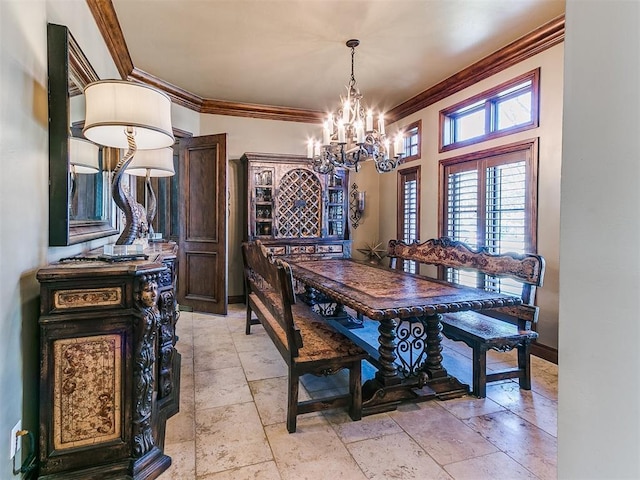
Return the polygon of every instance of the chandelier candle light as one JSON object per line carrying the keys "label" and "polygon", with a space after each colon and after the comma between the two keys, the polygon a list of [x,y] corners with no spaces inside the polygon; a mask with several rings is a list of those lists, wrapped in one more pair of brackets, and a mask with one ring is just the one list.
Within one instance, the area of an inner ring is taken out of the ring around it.
{"label": "chandelier candle light", "polygon": [[376,169],[380,173],[392,172],[398,166],[403,153],[404,140],[402,133],[398,133],[394,141],[392,157],[390,141],[387,137],[385,131],[384,114],[378,114],[377,129],[374,129],[374,115],[372,109],[366,112],[361,103],[362,96],[357,88],[354,73],[354,66],[355,48],[361,43],[356,38],[346,41],[346,46],[351,49],[351,75],[347,90],[347,98],[340,97],[340,105],[336,113],[330,113],[324,123],[323,130],[322,142],[310,138],[307,148],[307,157],[311,159],[313,170],[319,173],[332,173],[336,167],[351,169],[358,171],[360,162],[373,159]]}

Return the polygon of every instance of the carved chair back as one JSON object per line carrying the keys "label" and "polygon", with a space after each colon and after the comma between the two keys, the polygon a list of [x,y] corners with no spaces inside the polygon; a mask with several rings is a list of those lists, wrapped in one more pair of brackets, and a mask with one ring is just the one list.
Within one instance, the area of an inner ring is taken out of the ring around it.
{"label": "carved chair back", "polygon": [[267,250],[260,241],[242,243],[242,247],[247,293],[257,314],[266,317],[270,320],[264,323],[265,329],[272,329],[271,336],[278,339],[277,346],[284,358],[298,356],[298,352],[303,346],[302,336],[294,321],[291,306],[297,301],[293,289],[293,278],[289,264],[282,260],[269,254]]}
{"label": "carved chair back", "polygon": [[439,278],[444,278],[446,268],[477,271],[483,274],[500,278],[510,278],[522,283],[521,295],[522,305],[488,310],[483,313],[507,320],[512,317],[525,322],[522,328],[530,328],[530,323],[537,321],[538,309],[534,304],[536,287],[542,286],[545,267],[545,263],[543,257],[533,254],[521,254],[513,253],[495,254],[490,252],[485,247],[475,251],[465,243],[442,237],[419,243],[415,242],[408,244],[400,240],[389,240],[387,255],[390,259],[390,268],[401,269],[403,261],[407,260],[439,267]]}

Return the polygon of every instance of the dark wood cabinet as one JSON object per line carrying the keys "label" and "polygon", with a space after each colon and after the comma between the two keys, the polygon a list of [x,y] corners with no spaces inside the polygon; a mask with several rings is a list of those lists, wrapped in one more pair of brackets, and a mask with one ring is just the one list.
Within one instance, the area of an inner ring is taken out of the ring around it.
{"label": "dark wood cabinet", "polygon": [[180,355],[175,349],[178,314],[175,294],[177,249],[175,243],[152,244],[146,260],[115,262],[100,261],[98,251],[56,263],[40,269],[37,275],[41,288],[40,336],[41,340],[39,479],[100,479],[105,478],[154,479],[170,466],[172,459],[163,453],[166,420],[179,411]]}
{"label": "dark wood cabinet", "polygon": [[351,245],[348,227],[348,171],[339,168],[334,174],[325,175],[314,172],[308,160],[304,157],[291,155],[256,153],[245,153],[242,157],[247,196],[247,208],[245,214],[245,240],[260,239],[274,255],[332,256],[351,257]]}

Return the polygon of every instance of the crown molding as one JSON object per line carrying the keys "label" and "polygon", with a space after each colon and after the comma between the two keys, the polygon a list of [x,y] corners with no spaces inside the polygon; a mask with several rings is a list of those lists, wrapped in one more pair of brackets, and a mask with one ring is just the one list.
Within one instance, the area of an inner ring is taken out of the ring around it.
{"label": "crown molding", "polygon": [[204,99],[185,90],[150,74],[140,69],[135,68],[127,79],[150,85],[167,93],[174,103],[200,113],[246,117],[272,120],[289,121],[308,123],[318,123],[322,121],[322,112],[307,110],[257,104],[251,104],[210,99]]}
{"label": "crown molding", "polygon": [[161,90],[169,95],[173,103],[177,104],[200,113],[204,103],[204,99],[170,83],[165,81],[138,68],[134,68],[130,75],[127,78],[131,80],[146,84],[152,86]]}
{"label": "crown molding", "polygon": [[134,69],[134,66],[131,58],[118,20],[111,0],[85,0],[105,41],[107,47],[113,59],[117,69],[122,79],[126,79]]}
{"label": "crown molding", "polygon": [[202,113],[247,117],[272,120],[289,121],[305,123],[321,123],[323,118],[323,113],[318,111],[299,109],[284,107],[255,104],[240,103],[220,100],[207,99],[204,102]]}
{"label": "crown molding", "polygon": [[395,122],[432,104],[479,82],[499,72],[564,41],[565,29],[565,16],[561,15],[528,34],[473,64],[450,77],[390,110],[387,114],[390,122]]}
{"label": "crown molding", "polygon": [[[111,0],[86,0],[119,72],[123,79],[130,79],[153,86],[167,93],[174,103],[200,113],[235,116],[273,120],[309,123],[321,123],[323,114],[318,111],[202,98],[134,67]],[[564,41],[565,17],[561,15],[546,24],[410,99],[395,107],[387,113],[389,122],[395,122],[436,102]]]}
{"label": "crown molding", "polygon": [[222,115],[226,115],[295,122],[312,123],[321,122],[322,113],[317,111],[265,105],[243,103],[210,99],[205,99],[152,75],[134,66],[129,53],[113,4],[111,0],[86,0],[92,14],[109,50],[121,77],[153,86],[163,91],[169,95],[174,103],[197,112]]}

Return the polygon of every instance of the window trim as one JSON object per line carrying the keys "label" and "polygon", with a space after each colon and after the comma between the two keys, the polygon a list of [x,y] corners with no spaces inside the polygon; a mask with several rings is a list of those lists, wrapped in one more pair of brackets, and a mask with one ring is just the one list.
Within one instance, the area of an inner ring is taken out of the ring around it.
{"label": "window trim", "polygon": [[[462,101],[439,112],[439,120],[438,151],[441,153],[493,139],[539,127],[540,77],[540,67]],[[487,105],[497,100],[499,94],[512,87],[529,79],[531,80],[531,92],[532,96],[531,115],[531,121],[527,123],[507,128],[497,131],[492,131],[476,137],[462,141],[452,143],[445,145],[444,142],[445,131],[449,120],[452,115],[460,110],[478,103],[484,101],[485,118],[485,122],[491,123],[491,112]]]}
{"label": "window trim", "polygon": [[[403,239],[404,208],[404,183],[406,183],[404,179],[409,175],[415,174],[416,182],[416,236],[415,240],[419,242],[420,236],[420,222],[421,200],[421,165],[415,165],[410,167],[398,170],[397,181],[397,206],[396,239]],[[418,270],[418,266],[416,262],[414,266],[416,273]]]}
{"label": "window trim", "polygon": [[420,234],[420,211],[421,203],[420,199],[421,195],[421,170],[420,165],[416,165],[410,167],[398,170],[397,183],[398,181],[397,192],[397,211],[396,234],[396,238],[401,239],[403,232],[403,222],[404,212],[402,208],[404,205],[403,197],[404,198],[403,178],[410,174],[415,173],[416,177],[417,190],[416,195],[417,204],[416,207],[416,227],[418,240]]}
{"label": "window trim", "polygon": [[417,127],[417,139],[418,137],[417,146],[417,154],[405,157],[402,158],[402,163],[417,160],[421,158],[422,141],[421,124],[421,119],[405,126],[403,131],[407,132]]}
{"label": "window trim", "polygon": [[530,253],[537,253],[538,199],[538,137],[520,142],[500,146],[484,150],[445,159],[439,161],[439,195],[438,218],[438,230],[441,236],[446,236],[446,229],[445,220],[447,216],[447,180],[445,176],[447,167],[470,162],[475,162],[492,157],[519,151],[527,151],[530,157],[527,167],[527,176],[528,182],[526,186],[528,194],[526,200],[528,209],[530,213],[526,227],[530,235]]}

